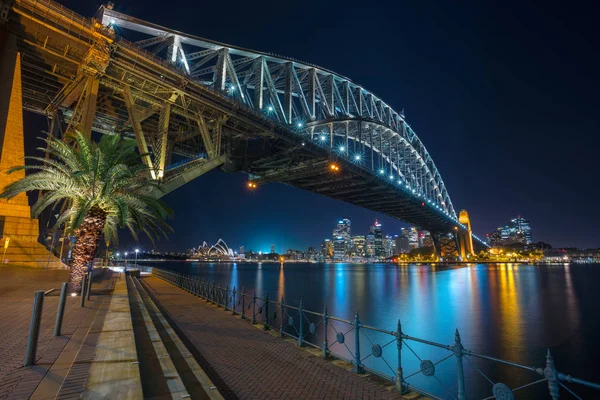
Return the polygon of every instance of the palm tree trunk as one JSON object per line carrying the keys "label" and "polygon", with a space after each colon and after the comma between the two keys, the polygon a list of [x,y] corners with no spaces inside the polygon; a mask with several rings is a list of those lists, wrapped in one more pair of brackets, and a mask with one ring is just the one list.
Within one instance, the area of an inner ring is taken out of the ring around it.
{"label": "palm tree trunk", "polygon": [[69,291],[79,293],[81,289],[81,284],[84,274],[88,271],[88,266],[93,261],[103,230],[106,220],[106,212],[98,207],[92,207],[83,221],[80,227],[76,231],[76,241],[72,252],[71,269],[69,280]]}

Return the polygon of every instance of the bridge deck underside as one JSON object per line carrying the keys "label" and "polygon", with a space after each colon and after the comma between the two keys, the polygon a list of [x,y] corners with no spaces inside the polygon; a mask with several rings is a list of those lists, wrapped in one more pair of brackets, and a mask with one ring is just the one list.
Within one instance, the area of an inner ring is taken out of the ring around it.
{"label": "bridge deck underside", "polygon": [[[341,159],[333,159],[322,149],[307,141],[303,147],[300,139],[295,146],[286,145],[287,151],[280,149],[270,158],[266,157],[253,163],[245,169],[250,175],[257,177],[253,181],[259,184],[277,182],[289,185],[331,198],[340,200],[378,212],[402,220],[426,230],[434,232],[451,232],[455,226],[440,213],[426,207],[425,203],[399,190],[397,186],[371,174],[360,166]],[[333,163],[341,169],[333,173],[330,167]]]}

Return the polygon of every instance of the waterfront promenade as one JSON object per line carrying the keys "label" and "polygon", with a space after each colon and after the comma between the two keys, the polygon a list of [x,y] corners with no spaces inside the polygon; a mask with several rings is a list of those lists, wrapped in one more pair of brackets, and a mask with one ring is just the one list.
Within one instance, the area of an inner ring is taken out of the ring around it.
{"label": "waterfront promenade", "polygon": [[[55,398],[78,397],[83,392],[89,369],[89,359],[95,352],[97,336],[94,332],[101,324],[112,290],[113,281],[110,271],[95,280],[91,298],[84,308],[80,307],[80,297],[67,297],[61,337],[53,336],[61,283],[68,280],[69,270],[46,270],[31,268],[14,267],[3,265],[0,269],[0,329],[2,340],[0,340],[0,399]],[[30,367],[23,367],[26,350],[34,292],[38,290],[48,291],[54,288],[59,289],[45,295],[37,354],[34,365]]]}
{"label": "waterfront promenade", "polygon": [[144,277],[142,281],[150,296],[154,299],[193,353],[199,363],[226,399],[401,399],[406,398],[391,389],[391,384],[386,387],[372,381],[366,376],[359,376],[306,350],[298,348],[292,340],[283,340],[273,333],[266,332],[227,313],[168,283],[155,277]]}

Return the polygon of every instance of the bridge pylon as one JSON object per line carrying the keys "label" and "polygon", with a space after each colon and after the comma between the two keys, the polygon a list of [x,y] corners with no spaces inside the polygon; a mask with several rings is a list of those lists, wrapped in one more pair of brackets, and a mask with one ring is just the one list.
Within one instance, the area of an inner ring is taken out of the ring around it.
{"label": "bridge pylon", "polygon": [[[24,163],[24,145],[21,66],[20,53],[17,52],[15,37],[7,32],[0,23],[0,193],[5,186],[25,177],[25,170],[17,171],[7,175],[6,170]],[[24,192],[11,199],[0,199],[0,243],[7,246],[0,264],[8,263],[22,266],[59,268],[64,266],[57,257],[50,255],[47,249],[38,242],[39,232],[39,221],[31,216],[28,198]]]}
{"label": "bridge pylon", "polygon": [[471,225],[469,216],[467,211],[464,209],[459,212],[459,222],[466,226],[466,230],[461,230],[458,234],[459,245],[462,259],[465,260],[467,255],[474,256],[474,250]]}

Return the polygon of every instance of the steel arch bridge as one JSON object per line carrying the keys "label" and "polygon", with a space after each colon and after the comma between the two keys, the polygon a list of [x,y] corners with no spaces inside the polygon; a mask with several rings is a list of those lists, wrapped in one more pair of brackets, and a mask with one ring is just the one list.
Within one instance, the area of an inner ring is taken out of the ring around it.
{"label": "steel arch bridge", "polygon": [[18,62],[22,71],[23,108],[49,117],[51,134],[60,135],[75,130],[128,136],[136,140],[154,179],[161,180],[165,194],[214,168],[249,173],[249,187],[269,182],[282,182],[390,215],[433,232],[438,252],[459,254],[459,235],[470,234],[470,225],[460,221],[437,167],[423,144],[402,115],[365,88],[334,72],[308,63],[277,55],[249,50],[201,38],[134,18],[114,10],[112,4],[101,7],[94,18],[84,18],[50,0],[14,0],[3,16],[7,30],[16,38],[15,45],[3,45],[3,55],[9,47],[19,52]]}

